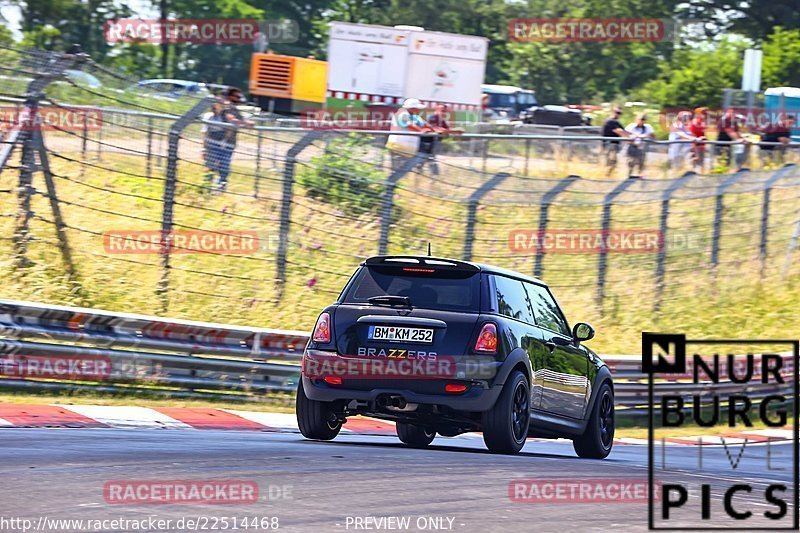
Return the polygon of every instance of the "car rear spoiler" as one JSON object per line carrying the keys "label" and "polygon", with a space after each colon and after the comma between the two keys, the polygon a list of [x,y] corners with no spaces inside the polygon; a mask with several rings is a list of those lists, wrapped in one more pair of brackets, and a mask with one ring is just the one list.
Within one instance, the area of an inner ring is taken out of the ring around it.
{"label": "car rear spoiler", "polygon": [[369,266],[425,268],[430,268],[438,270],[469,272],[475,273],[480,272],[480,268],[473,264],[457,260],[426,256],[412,256],[394,255],[392,256],[377,256],[371,257],[365,260],[362,265]]}

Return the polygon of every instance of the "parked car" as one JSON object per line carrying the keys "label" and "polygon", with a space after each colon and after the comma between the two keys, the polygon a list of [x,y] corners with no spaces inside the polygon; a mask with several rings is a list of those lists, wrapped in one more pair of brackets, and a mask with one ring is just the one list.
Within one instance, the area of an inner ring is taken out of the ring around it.
{"label": "parked car", "polygon": [[186,96],[202,97],[211,94],[205,84],[192,81],[171,79],[149,79],[140,81],[128,88],[129,91],[140,92],[171,99],[175,99]]}
{"label": "parked car", "polygon": [[513,120],[519,119],[522,112],[531,107],[538,105],[534,92],[530,90],[526,90],[513,86],[484,84],[482,87],[482,93],[488,96],[488,110],[495,113],[498,117]]}
{"label": "parked car", "polygon": [[582,322],[570,327],[549,287],[540,280],[495,266],[427,256],[374,256],[362,262],[336,301],[321,312],[305,352],[295,408],[301,433],[309,439],[328,440],[336,437],[347,417],[362,415],[395,421],[399,440],[415,448],[429,445],[437,434],[448,437],[471,431],[481,431],[489,451],[500,453],[518,453],[529,436],[572,439],[577,455],[588,458],[605,458],[612,449],[614,433],[614,387],[609,369],[597,355],[583,344],[594,336],[594,328]]}

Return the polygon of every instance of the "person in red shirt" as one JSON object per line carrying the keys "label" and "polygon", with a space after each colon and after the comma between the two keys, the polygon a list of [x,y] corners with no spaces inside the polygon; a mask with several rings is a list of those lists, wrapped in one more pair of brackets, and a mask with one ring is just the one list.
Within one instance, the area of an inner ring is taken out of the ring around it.
{"label": "person in red shirt", "polygon": [[705,153],[705,144],[700,141],[706,140],[707,118],[707,113],[708,109],[705,107],[699,107],[694,110],[694,116],[689,125],[689,130],[691,134],[695,139],[695,144],[693,144],[691,152],[691,158],[695,169],[703,169]]}

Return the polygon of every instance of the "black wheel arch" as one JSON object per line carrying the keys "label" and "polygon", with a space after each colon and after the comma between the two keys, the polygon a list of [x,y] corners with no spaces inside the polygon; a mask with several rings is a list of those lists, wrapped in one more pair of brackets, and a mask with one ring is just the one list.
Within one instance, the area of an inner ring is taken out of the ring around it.
{"label": "black wheel arch", "polygon": [[514,370],[521,370],[528,380],[529,385],[532,385],[533,370],[530,358],[527,352],[521,348],[516,348],[506,358],[499,370],[493,382],[495,386],[503,385]]}

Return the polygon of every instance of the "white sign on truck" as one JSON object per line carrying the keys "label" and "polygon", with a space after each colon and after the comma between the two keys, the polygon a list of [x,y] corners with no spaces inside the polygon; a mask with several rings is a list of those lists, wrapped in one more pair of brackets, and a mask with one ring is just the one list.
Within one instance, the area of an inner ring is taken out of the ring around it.
{"label": "white sign on truck", "polygon": [[427,105],[443,102],[453,104],[457,108],[477,108],[481,101],[481,85],[484,77],[488,42],[485,38],[412,29],[334,22],[331,24],[328,54],[328,94],[333,97],[372,102],[398,103],[409,97],[419,98]]}

